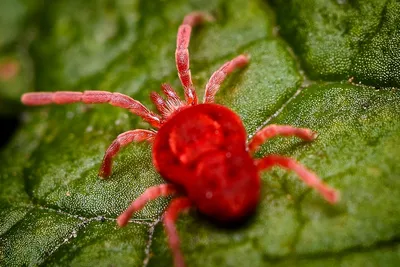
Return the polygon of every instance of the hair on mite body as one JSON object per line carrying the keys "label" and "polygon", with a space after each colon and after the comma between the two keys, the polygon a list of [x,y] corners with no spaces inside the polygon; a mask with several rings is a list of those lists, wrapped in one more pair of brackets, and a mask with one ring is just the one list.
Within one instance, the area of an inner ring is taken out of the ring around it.
{"label": "hair on mite body", "polygon": [[151,93],[151,99],[160,114],[153,113],[138,101],[126,95],[103,91],[71,92],[67,91],[26,93],[21,98],[22,103],[33,106],[52,104],[67,104],[81,102],[88,104],[106,103],[128,110],[150,124],[155,130],[136,129],[119,134],[106,151],[98,175],[105,179],[111,175],[113,158],[118,154],[121,148],[131,143],[146,141],[152,143],[152,158],[154,166],[167,182],[147,189],[118,217],[117,224],[122,227],[126,225],[134,212],[142,209],[148,202],[161,196],[175,195],[163,215],[163,222],[173,256],[175,266],[184,266],[184,259],[180,249],[179,237],[175,225],[178,215],[194,206],[203,214],[221,222],[237,221],[247,217],[258,206],[261,184],[259,172],[278,166],[295,172],[306,184],[319,192],[325,200],[332,204],[338,201],[340,193],[322,182],[317,175],[291,158],[275,155],[271,155],[258,159],[253,159],[252,155],[258,150],[261,144],[276,136],[295,136],[307,141],[315,140],[316,135],[311,129],[299,128],[288,125],[269,125],[257,132],[247,145],[246,141],[247,135],[243,124],[238,115],[226,107],[214,103],[214,98],[225,78],[235,70],[246,66],[249,62],[248,56],[243,54],[236,57],[224,64],[212,74],[206,86],[203,101],[199,103],[192,81],[189,63],[189,53],[188,49],[192,27],[213,19],[209,14],[201,12],[192,12],[185,17],[178,30],[175,58],[179,78],[184,90],[184,100],[180,98],[174,89],[169,84],[163,84],[162,89],[165,99],[155,92]]}

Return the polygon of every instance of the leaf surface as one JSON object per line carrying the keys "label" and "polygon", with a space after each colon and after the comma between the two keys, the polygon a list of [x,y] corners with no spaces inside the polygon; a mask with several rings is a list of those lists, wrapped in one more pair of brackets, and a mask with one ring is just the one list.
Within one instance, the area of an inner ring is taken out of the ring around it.
{"label": "leaf surface", "polygon": [[[341,202],[334,206],[329,205],[315,192],[306,187],[294,174],[276,168],[262,174],[262,197],[257,211],[244,224],[225,226],[216,225],[194,211],[180,217],[177,225],[183,253],[188,266],[246,266],[250,262],[255,266],[397,266],[400,261],[400,166],[400,135],[399,48],[399,4],[395,1],[272,1],[268,3],[257,1],[64,1],[51,1],[43,6],[25,1],[5,1],[0,4],[1,13],[9,5],[12,11],[6,21],[15,31],[8,31],[0,45],[1,53],[22,65],[27,63],[15,54],[16,45],[32,28],[36,32],[27,44],[26,58],[32,65],[1,85],[0,99],[8,105],[16,102],[20,94],[28,90],[44,91],[97,89],[126,93],[150,107],[149,92],[158,90],[161,82],[169,82],[182,93],[174,63],[175,38],[178,26],[186,14],[196,9],[212,12],[217,21],[195,28],[190,47],[193,80],[201,99],[207,79],[223,63],[241,53],[252,56],[249,66],[232,74],[218,93],[217,102],[231,108],[240,115],[250,137],[261,127],[271,123],[310,128],[319,133],[316,141],[309,143],[293,138],[276,138],[263,145],[256,158],[273,153],[293,157],[316,173],[327,183],[341,191]],[[134,216],[126,228],[116,227],[116,217],[147,188],[164,182],[152,165],[150,145],[133,144],[123,149],[116,159],[112,176],[106,180],[97,179],[98,169],[105,150],[119,133],[132,129],[150,127],[127,111],[106,105],[74,105],[25,108],[21,116],[21,126],[0,154],[0,265],[11,266],[29,265],[68,266],[171,266],[172,260],[160,218],[170,199],[163,197],[152,202]],[[11,113],[17,113],[23,106],[17,105]],[[23,75],[33,77],[30,83]]]}

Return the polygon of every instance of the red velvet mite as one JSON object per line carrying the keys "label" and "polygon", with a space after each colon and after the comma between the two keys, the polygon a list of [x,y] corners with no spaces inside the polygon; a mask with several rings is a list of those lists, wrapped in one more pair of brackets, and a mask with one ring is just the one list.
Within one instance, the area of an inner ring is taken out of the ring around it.
{"label": "red velvet mite", "polygon": [[292,159],[277,155],[269,155],[260,159],[253,159],[252,155],[262,143],[275,136],[296,136],[309,142],[315,138],[315,133],[309,129],[292,127],[287,125],[269,125],[257,132],[250,141],[246,144],[246,132],[239,116],[226,107],[214,103],[214,98],[222,82],[233,71],[247,65],[249,60],[246,55],[239,55],[219,68],[211,77],[206,86],[203,102],[199,104],[191,77],[188,48],[192,27],[206,21],[212,21],[211,15],[200,12],[193,12],[186,16],[178,30],[175,57],[179,77],[184,89],[185,101],[181,100],[174,89],[166,84],[161,85],[166,99],[153,91],[151,98],[160,114],[153,113],[139,102],[123,94],[100,91],[70,92],[40,92],[23,94],[21,101],[26,105],[65,104],[79,102],[89,104],[106,103],[126,109],[142,118],[158,130],[148,130],[138,129],[125,132],[119,135],[108,148],[103,159],[99,173],[101,177],[106,178],[111,175],[113,158],[117,155],[121,148],[133,142],[147,141],[152,143],[152,158],[155,167],[168,183],[150,187],[140,196],[117,218],[118,226],[125,226],[133,213],[143,208],[147,202],[161,196],[177,195],[164,213],[163,221],[173,255],[175,266],[184,266],[184,260],[179,247],[179,238],[174,225],[179,213],[195,206],[200,212],[217,220],[226,222],[239,220],[253,211],[259,202],[260,190],[260,172],[276,165],[295,172],[306,184],[315,189],[330,203],[338,202],[338,192],[326,185],[312,172]]}

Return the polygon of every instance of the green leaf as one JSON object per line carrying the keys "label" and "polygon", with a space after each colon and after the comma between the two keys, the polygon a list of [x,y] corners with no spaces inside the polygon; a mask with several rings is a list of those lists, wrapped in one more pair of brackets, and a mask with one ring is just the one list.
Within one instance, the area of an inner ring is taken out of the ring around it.
{"label": "green leaf", "polygon": [[[267,266],[397,266],[400,261],[400,151],[397,146],[400,142],[399,42],[399,4],[395,1],[270,1],[161,1],[49,1],[44,6],[21,0],[0,2],[1,19],[0,29],[7,29],[0,45],[1,56],[22,65],[31,60],[31,66],[0,85],[1,113],[15,113],[23,107],[15,104],[21,93],[32,89],[40,91],[97,89],[125,93],[151,107],[148,95],[163,82],[169,82],[182,93],[175,67],[174,54],[177,28],[185,15],[194,9],[212,12],[217,21],[195,28],[190,47],[193,80],[201,99],[208,77],[223,63],[242,52],[251,56],[250,66],[231,74],[218,94],[217,102],[228,106],[240,115],[250,136],[260,127],[272,123],[311,128],[320,134],[314,142],[306,143],[294,138],[276,138],[264,145],[256,157],[274,153],[293,157],[341,192],[341,202],[333,207],[291,173],[277,169],[262,174],[262,197],[257,211],[242,225],[218,226],[194,211],[180,217],[177,224],[182,250],[188,266]],[[164,182],[152,165],[150,145],[133,144],[123,149],[116,159],[112,177],[106,180],[98,179],[97,172],[105,150],[119,133],[132,129],[150,127],[126,111],[106,105],[88,106],[76,104],[67,106],[29,107],[21,115],[21,126],[0,154],[0,266],[42,265],[57,266],[171,266],[172,258],[160,218],[169,202],[168,198],[156,199],[135,215],[126,228],[116,227],[116,217],[147,188]],[[23,58],[17,53],[19,40],[26,40]],[[346,81],[352,76],[355,83]],[[35,35],[28,37],[33,28]]]}
{"label": "green leaf", "polygon": [[352,77],[357,81],[376,87],[391,86],[399,87],[400,83],[400,45],[399,41],[400,35],[399,27],[400,21],[400,2],[396,0],[374,0],[362,1],[332,0],[328,1],[306,0],[292,0],[288,5],[286,0],[271,0],[276,9],[278,22],[281,29],[282,36],[286,38],[301,61],[308,75],[314,79],[338,80]]}

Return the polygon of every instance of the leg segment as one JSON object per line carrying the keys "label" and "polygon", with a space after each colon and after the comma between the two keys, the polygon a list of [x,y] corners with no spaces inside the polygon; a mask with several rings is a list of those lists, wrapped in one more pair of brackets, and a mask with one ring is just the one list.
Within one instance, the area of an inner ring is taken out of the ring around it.
{"label": "leg segment", "polygon": [[164,93],[167,97],[167,114],[164,116],[168,117],[174,112],[185,105],[181,100],[174,89],[168,84],[162,84],[162,89]]}
{"label": "leg segment", "polygon": [[148,202],[162,196],[167,196],[172,195],[178,192],[178,188],[172,184],[162,184],[148,188],[145,192],[132,202],[130,206],[117,218],[117,224],[121,227],[125,226],[128,222],[134,212],[141,210]]}
{"label": "leg segment", "polygon": [[183,256],[180,250],[180,243],[178,234],[175,226],[175,222],[179,214],[180,213],[188,209],[193,205],[187,197],[180,197],[182,198],[177,198],[172,201],[165,213],[163,218],[165,230],[167,234],[170,248],[172,251],[174,262],[174,267],[181,267],[185,266]]}
{"label": "leg segment", "polygon": [[117,155],[121,148],[133,142],[149,141],[151,142],[155,136],[156,132],[145,130],[139,129],[137,130],[133,130],[125,132],[119,135],[108,148],[105,153],[99,172],[99,177],[105,178],[111,175],[112,167],[112,162],[113,158]]}
{"label": "leg segment", "polygon": [[161,118],[149,110],[143,105],[139,101],[135,100],[128,96],[123,94],[103,91],[88,91],[80,92],[60,91],[58,92],[41,92],[27,93],[21,96],[21,101],[23,104],[32,106],[53,104],[66,104],[80,102],[87,104],[95,104],[106,103],[129,110],[130,112],[139,116],[144,120],[148,122],[153,126],[157,128],[161,127]]}
{"label": "leg segment", "polygon": [[165,114],[167,109],[167,105],[165,101],[158,93],[154,92],[153,91],[150,95],[151,101],[153,102],[157,109],[164,119],[165,119],[164,113]]}
{"label": "leg segment", "polygon": [[249,58],[245,55],[240,55],[229,61],[212,74],[206,86],[203,102],[206,103],[212,103],[214,102],[214,98],[220,87],[220,86],[227,76],[228,75],[236,69],[239,68],[243,67],[247,65],[249,61]]}
{"label": "leg segment", "polygon": [[254,153],[259,149],[260,145],[264,143],[267,140],[273,137],[278,136],[295,136],[302,139],[306,141],[311,141],[316,138],[317,134],[311,130],[306,128],[298,128],[288,125],[269,125],[257,132],[252,139],[248,145],[250,153]]}
{"label": "leg segment", "polygon": [[181,103],[181,100],[175,90],[173,89],[171,85],[165,83],[161,85],[161,87],[165,95],[167,96],[167,100],[170,101],[176,101]]}
{"label": "leg segment", "polygon": [[197,25],[206,21],[211,21],[212,17],[206,13],[200,12],[194,12],[187,15],[184,19],[181,26],[179,27],[177,37],[177,45],[175,54],[176,64],[178,72],[178,75],[184,88],[185,98],[188,105],[197,104],[197,96],[194,88],[192,82],[190,68],[189,57],[189,53],[188,49],[192,27]]}
{"label": "leg segment", "polygon": [[166,101],[158,94],[154,92],[151,93],[151,99],[162,116],[164,120],[166,119],[174,112],[185,105],[180,99],[176,92],[175,91],[170,85],[166,84],[162,84],[162,88],[164,92],[167,97]]}
{"label": "leg segment", "polygon": [[265,170],[278,165],[289,170],[292,170],[297,173],[300,178],[309,186],[317,190],[326,200],[332,204],[336,203],[339,199],[339,192],[323,183],[316,174],[310,171],[300,164],[293,159],[277,155],[271,155],[255,161],[259,171]]}

